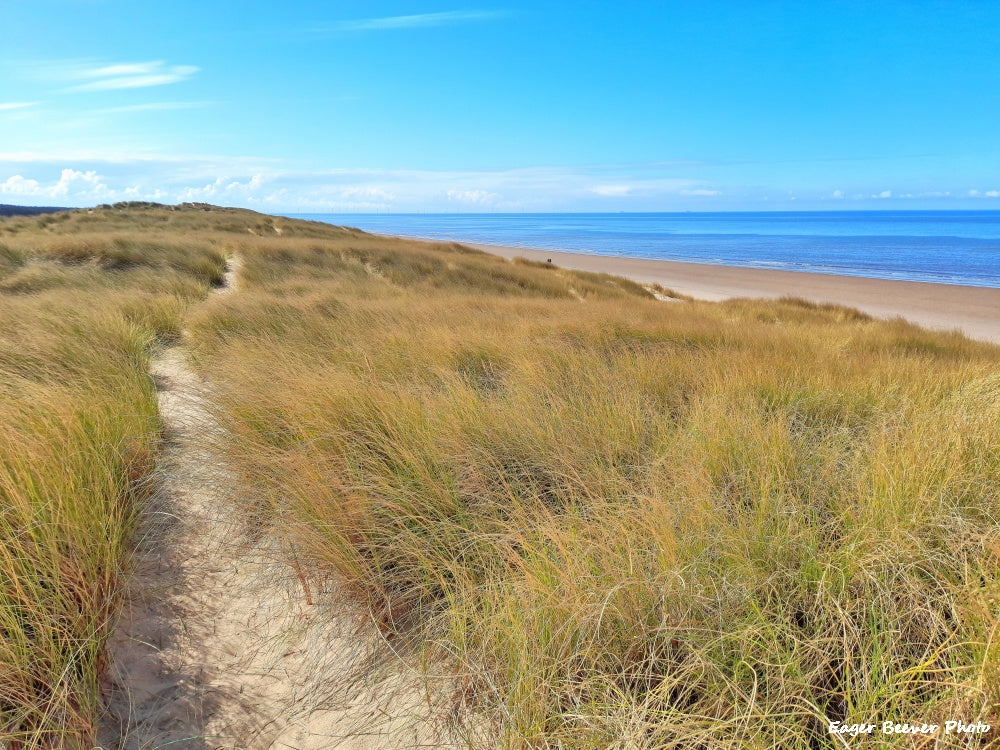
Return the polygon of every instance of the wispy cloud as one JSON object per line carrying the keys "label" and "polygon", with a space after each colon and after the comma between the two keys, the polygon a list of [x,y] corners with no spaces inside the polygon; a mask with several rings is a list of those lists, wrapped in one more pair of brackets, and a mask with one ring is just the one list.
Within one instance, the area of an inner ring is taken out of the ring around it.
{"label": "wispy cloud", "polygon": [[135,112],[158,111],[182,110],[199,108],[209,106],[210,102],[151,102],[147,103],[120,106],[100,109],[99,112],[104,113],[128,113]]}
{"label": "wispy cloud", "polygon": [[719,191],[708,189],[700,186],[701,181],[691,179],[675,177],[660,177],[658,178],[629,178],[624,181],[599,184],[589,188],[588,192],[594,195],[610,199],[638,199],[672,195],[695,196],[707,196],[720,195]]}
{"label": "wispy cloud", "polygon": [[502,195],[483,190],[448,190],[446,193],[448,200],[467,205],[490,207],[502,200]]}
{"label": "wispy cloud", "polygon": [[0,102],[0,111],[6,111],[17,110],[36,106],[39,102]]}
{"label": "wispy cloud", "polygon": [[148,75],[156,72],[164,66],[164,61],[152,61],[154,62],[130,63],[126,63],[114,64],[82,71],[78,75],[89,77],[96,77],[103,78],[108,77],[127,76]]}
{"label": "wispy cloud", "polygon": [[601,185],[593,187],[591,190],[594,194],[607,197],[626,196],[632,191],[632,187],[629,185],[619,185]]}
{"label": "wispy cloud", "polygon": [[317,29],[317,31],[368,31],[427,28],[493,20],[503,17],[504,13],[496,11],[465,10],[372,18],[341,21],[333,25]]}
{"label": "wispy cloud", "polygon": [[96,67],[80,68],[64,72],[66,78],[80,80],[84,82],[65,89],[66,92],[86,92],[141,88],[165,85],[181,82],[189,78],[199,71],[198,67],[190,65],[168,65],[163,61],[149,61],[151,62],[118,63]]}

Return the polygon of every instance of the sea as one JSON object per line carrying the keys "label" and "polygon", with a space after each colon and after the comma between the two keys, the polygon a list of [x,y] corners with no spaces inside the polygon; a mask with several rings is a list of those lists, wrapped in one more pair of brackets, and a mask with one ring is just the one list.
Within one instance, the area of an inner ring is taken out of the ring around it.
{"label": "sea", "polygon": [[696,263],[1000,288],[1000,211],[827,211],[803,212],[469,214],[295,214],[291,216],[379,233],[428,239],[566,251],[607,256],[669,260]]}

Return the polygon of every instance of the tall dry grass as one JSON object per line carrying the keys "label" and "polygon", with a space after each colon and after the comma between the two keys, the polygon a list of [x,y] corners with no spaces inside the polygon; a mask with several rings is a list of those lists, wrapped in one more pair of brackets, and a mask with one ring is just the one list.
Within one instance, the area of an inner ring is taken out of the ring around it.
{"label": "tall dry grass", "polygon": [[[489,257],[459,246],[410,243],[327,226],[210,207],[127,206],[0,221],[0,742],[10,747],[87,747],[99,707],[102,648],[128,573],[131,537],[157,447],[158,423],[146,362],[157,344],[191,327],[199,365],[217,388],[231,458],[248,482],[246,518],[282,533],[311,577],[330,578],[381,627],[390,651],[449,674],[451,717],[472,745],[512,747],[839,747],[826,722],[983,720],[997,726],[1000,676],[997,636],[1000,607],[1000,384],[997,348],[895,322],[879,323],[848,309],[799,302],[661,303],[630,281]],[[240,292],[189,312],[221,274],[224,257],[235,252],[244,258]],[[911,737],[877,735],[850,740],[851,747],[912,746]],[[963,746],[976,741],[941,734],[929,744]]]}
{"label": "tall dry grass", "polygon": [[147,227],[163,210],[139,211],[121,208],[93,213],[78,211],[39,217],[0,220],[0,748],[91,748],[101,707],[102,680],[107,678],[103,647],[121,601],[129,572],[136,521],[148,491],[160,433],[154,386],[148,375],[148,361],[159,342],[178,336],[186,307],[203,298],[220,276],[225,260],[224,240],[213,234],[196,234],[203,212],[191,210],[164,214],[178,225],[167,231]]}
{"label": "tall dry grass", "polygon": [[[1000,721],[1000,575],[1000,350],[953,334],[931,333],[900,321],[878,322],[852,310],[788,300],[662,303],[631,282],[487,256],[458,246],[411,243],[277,219],[281,237],[258,231],[231,246],[243,259],[242,292],[198,310],[191,321],[198,363],[217,387],[232,459],[251,487],[247,516],[280,531],[316,578],[334,576],[383,631],[390,650],[451,673],[453,720],[470,743],[489,747],[841,747],[827,729],[829,721]],[[911,736],[873,734],[851,740],[851,747],[912,747]],[[940,734],[926,746],[966,746],[967,738]]]}

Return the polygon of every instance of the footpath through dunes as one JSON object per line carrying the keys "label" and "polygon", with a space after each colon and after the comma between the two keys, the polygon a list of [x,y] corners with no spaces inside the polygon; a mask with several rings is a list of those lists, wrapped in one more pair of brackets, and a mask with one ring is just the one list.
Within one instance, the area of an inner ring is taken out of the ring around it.
{"label": "footpath through dunes", "polygon": [[[236,493],[248,492],[227,469],[219,444],[227,438],[211,414],[211,391],[188,366],[183,345],[168,348],[151,364],[166,436],[157,471],[158,493],[143,527],[138,567],[130,589],[129,602],[109,643],[108,709],[99,737],[102,748],[359,748],[438,747],[428,719],[428,705],[418,681],[379,668],[374,632],[347,612],[337,611],[335,592],[324,592],[312,603],[282,551],[280,541],[268,535],[255,539],[228,501]],[[237,266],[232,260],[218,296],[233,292]]]}

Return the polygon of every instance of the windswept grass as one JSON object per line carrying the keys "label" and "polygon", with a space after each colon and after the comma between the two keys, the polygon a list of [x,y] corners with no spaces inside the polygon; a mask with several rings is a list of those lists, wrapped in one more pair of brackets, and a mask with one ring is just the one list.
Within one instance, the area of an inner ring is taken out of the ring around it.
{"label": "windswept grass", "polygon": [[[851,309],[796,300],[662,303],[631,282],[519,261],[511,263],[457,246],[413,243],[287,221],[280,236],[248,236],[233,247],[244,259],[241,293],[195,312],[192,324],[200,365],[218,387],[233,460],[254,489],[247,515],[280,531],[317,577],[335,576],[381,628],[390,644],[454,673],[452,702],[461,731],[483,747],[841,747],[828,722],[982,720],[996,726],[1000,687],[1000,385],[998,348],[896,322],[877,322]],[[851,740],[851,747],[912,747],[912,737],[876,734]],[[937,746],[968,746],[966,737],[939,735]]]}
{"label": "windswept grass", "polygon": [[[0,220],[0,745],[87,748],[99,703],[102,647],[129,568],[130,536],[156,450],[158,424],[146,360],[157,344],[190,329],[199,367],[214,385],[233,463],[248,483],[244,510],[250,529],[280,533],[309,577],[331,580],[380,627],[390,651],[452,676],[445,699],[458,730],[475,746],[597,748],[844,747],[827,729],[828,721],[1000,722],[1000,381],[998,348],[801,300],[661,303],[654,293],[625,280],[488,256],[458,245],[409,242],[229,209],[136,205]],[[239,293],[192,308],[221,274],[224,257],[237,253],[244,259]],[[874,734],[849,740],[850,747],[921,747],[910,736]],[[981,739],[939,734],[925,746],[989,746],[996,732]]]}
{"label": "windswept grass", "polygon": [[[146,370],[157,341],[178,335],[185,307],[204,297],[224,266],[224,240],[214,235],[177,234],[170,237],[142,234],[139,212],[120,209],[107,212],[110,226],[131,214],[127,232],[91,224],[88,212],[0,220],[0,748],[91,748],[101,705],[101,680],[106,676],[103,649],[129,573],[134,525],[145,497],[159,439],[155,392]],[[178,213],[178,223],[196,224],[195,218]]]}

